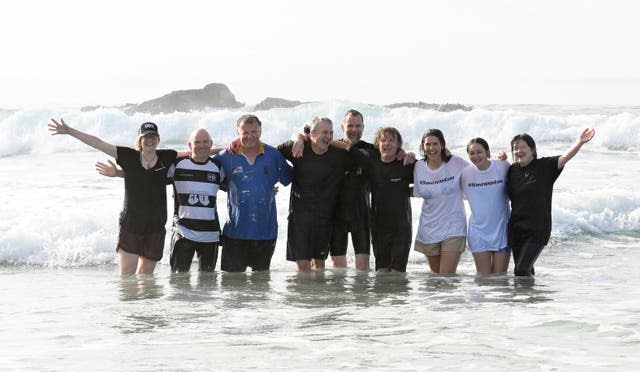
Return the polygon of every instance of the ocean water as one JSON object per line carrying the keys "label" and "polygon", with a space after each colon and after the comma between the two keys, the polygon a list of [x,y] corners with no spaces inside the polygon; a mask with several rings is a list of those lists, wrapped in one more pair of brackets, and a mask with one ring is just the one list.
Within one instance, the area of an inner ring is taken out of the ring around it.
{"label": "ocean water", "polygon": [[[404,137],[406,149],[415,151],[426,128],[441,128],[454,155],[466,156],[464,146],[471,137],[485,137],[495,151],[508,149],[510,139],[515,133],[528,132],[537,140],[539,156],[559,155],[570,146],[583,128],[595,126],[597,134],[566,167],[555,186],[552,239],[538,261],[535,281],[505,276],[477,277],[470,252],[464,253],[457,275],[447,277],[430,274],[424,257],[412,251],[405,276],[356,272],[350,255],[350,269],[298,274],[293,263],[285,261],[286,214],[289,187],[281,187],[278,197],[280,236],[269,273],[212,273],[170,274],[166,255],[153,275],[120,279],[114,254],[118,215],[123,197],[122,181],[99,176],[93,166],[107,157],[66,136],[50,136],[46,126],[50,118],[64,117],[69,124],[115,144],[131,145],[140,122],[150,120],[158,123],[163,147],[183,149],[190,132],[199,125],[208,129],[218,144],[228,143],[235,135],[235,121],[245,110],[214,110],[202,112],[128,116],[115,108],[82,113],[78,108],[51,107],[0,111],[0,318],[1,370],[247,370],[256,369],[361,370],[615,370],[640,370],[640,188],[640,107],[600,106],[493,105],[449,113],[404,108],[392,109],[352,102],[334,101],[257,112],[263,123],[263,141],[272,144],[281,143],[315,115],[334,118],[336,135],[343,112],[354,107],[365,114],[365,140],[371,140],[378,126],[396,125]],[[226,219],[226,195],[219,194],[220,218]],[[421,200],[413,200],[415,226]]]}

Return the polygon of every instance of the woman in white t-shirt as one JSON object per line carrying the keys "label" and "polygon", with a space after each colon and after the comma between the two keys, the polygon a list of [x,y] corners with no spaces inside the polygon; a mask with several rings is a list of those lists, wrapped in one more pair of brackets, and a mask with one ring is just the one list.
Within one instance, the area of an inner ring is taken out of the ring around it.
{"label": "woman in white t-shirt", "polygon": [[460,181],[461,172],[469,163],[461,157],[448,155],[445,149],[446,143],[442,132],[437,129],[430,129],[422,136],[421,151],[423,159],[415,163],[414,174],[414,196],[424,198],[414,249],[427,257],[431,271],[435,273],[448,274],[455,273],[462,253],[466,245],[466,218]]}
{"label": "woman in white t-shirt", "polygon": [[510,213],[509,201],[506,191],[508,169],[510,165],[508,161],[490,160],[490,151],[488,143],[483,138],[474,138],[467,144],[467,153],[472,164],[463,170],[461,176],[461,183],[462,189],[471,209],[467,234],[468,244],[474,258],[476,269],[479,274],[506,273],[509,264],[510,252],[508,245],[507,229]]}

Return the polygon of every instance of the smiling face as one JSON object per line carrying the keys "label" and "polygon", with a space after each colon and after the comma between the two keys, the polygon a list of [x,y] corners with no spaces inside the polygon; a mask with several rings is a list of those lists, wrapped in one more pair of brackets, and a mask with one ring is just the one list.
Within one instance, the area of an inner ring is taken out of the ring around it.
{"label": "smiling face", "polygon": [[388,130],[378,134],[375,142],[379,151],[381,155],[381,159],[385,162],[389,162],[395,160],[399,149],[401,145],[396,134]]}
{"label": "smiling face", "polygon": [[153,133],[149,133],[142,136],[138,137],[137,141],[136,146],[140,151],[145,152],[155,151],[158,145],[160,140],[159,135]]}
{"label": "smiling face", "polygon": [[333,134],[332,125],[330,121],[319,120],[312,128],[310,132],[310,139],[312,147],[315,153],[321,154],[327,151],[331,142],[333,138]]}
{"label": "smiling face", "polygon": [[210,136],[208,132],[204,129],[197,129],[191,134],[188,145],[191,150],[191,158],[198,162],[202,162],[206,161],[209,156],[210,150],[212,145],[212,141]]}
{"label": "smiling face", "polygon": [[344,119],[342,123],[342,127],[344,138],[348,140],[351,144],[355,144],[359,142],[363,134],[364,126],[363,121],[361,116],[353,114],[348,114]]}
{"label": "smiling face", "polygon": [[238,126],[238,133],[242,147],[246,150],[257,150],[259,146],[261,133],[261,126],[257,123],[253,122],[245,121]]}
{"label": "smiling face", "polygon": [[489,157],[490,157],[490,153],[482,144],[478,143],[473,143],[468,145],[467,149],[470,161],[479,169],[483,170],[488,168],[490,164]]}
{"label": "smiling face", "polygon": [[512,146],[512,151],[514,158],[515,162],[519,164],[521,167],[525,167],[532,161],[534,157],[534,153],[535,149],[532,149],[525,141],[521,139],[514,142]]}
{"label": "smiling face", "polygon": [[423,145],[424,154],[425,154],[428,160],[432,161],[441,162],[442,160],[442,145],[438,137],[429,135],[424,138]]}

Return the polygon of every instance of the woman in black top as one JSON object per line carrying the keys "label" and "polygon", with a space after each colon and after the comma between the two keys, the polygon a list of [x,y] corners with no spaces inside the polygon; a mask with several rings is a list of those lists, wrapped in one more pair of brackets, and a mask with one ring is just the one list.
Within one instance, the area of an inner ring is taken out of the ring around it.
{"label": "woman in black top", "polygon": [[166,216],[167,218],[166,199],[167,170],[179,154],[173,150],[156,150],[160,140],[156,124],[148,122],[141,125],[135,144],[136,149],[112,145],[95,136],[84,133],[67,125],[62,118],[59,122],[53,119],[48,128],[54,134],[67,134],[104,153],[115,158],[125,172],[125,198],[119,222],[120,228],[116,250],[118,254],[121,275],[148,274],[153,272],[156,262],[161,259],[164,243]]}
{"label": "woman in black top", "polygon": [[511,140],[511,145],[514,162],[509,168],[507,190],[511,203],[512,210],[508,228],[509,239],[509,245],[512,249],[515,267],[514,272],[516,276],[530,276],[535,274],[533,265],[550,238],[551,228],[551,208],[553,185],[568,161],[573,158],[583,145],[591,140],[595,134],[594,128],[584,130],[574,144],[561,156],[537,158],[535,142],[531,136],[525,133],[517,135]]}

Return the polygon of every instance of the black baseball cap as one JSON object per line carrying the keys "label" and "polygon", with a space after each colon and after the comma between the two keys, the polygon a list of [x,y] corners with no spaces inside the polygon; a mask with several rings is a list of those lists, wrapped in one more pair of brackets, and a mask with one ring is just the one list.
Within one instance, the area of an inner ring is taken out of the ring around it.
{"label": "black baseball cap", "polygon": [[152,122],[146,122],[141,125],[141,126],[138,133],[139,136],[143,136],[147,134],[154,134],[159,136],[158,128],[156,124]]}

